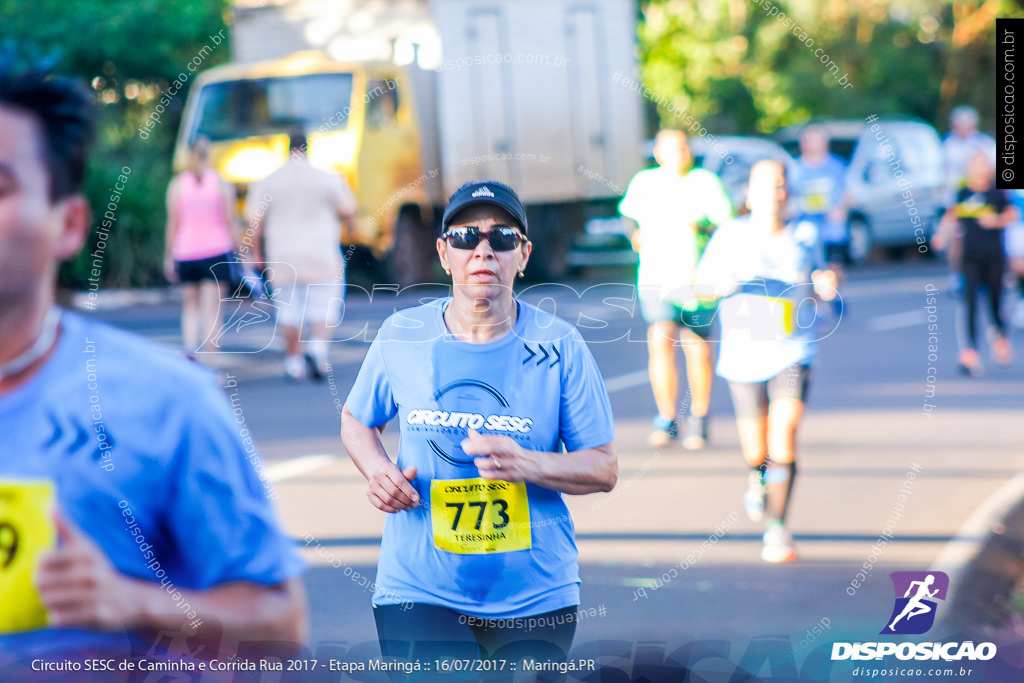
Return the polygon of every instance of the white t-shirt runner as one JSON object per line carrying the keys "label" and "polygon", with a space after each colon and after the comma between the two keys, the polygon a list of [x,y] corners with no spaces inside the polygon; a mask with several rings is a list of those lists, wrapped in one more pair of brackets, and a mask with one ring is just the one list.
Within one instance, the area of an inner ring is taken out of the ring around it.
{"label": "white t-shirt runner", "polygon": [[698,257],[696,238],[693,226],[705,220],[716,226],[728,220],[732,214],[732,206],[720,179],[712,172],[696,167],[683,176],[661,167],[640,171],[632,179],[618,208],[621,214],[636,221],[640,231],[640,246],[637,285],[639,297],[663,299],[691,309],[696,302],[692,292],[693,276]]}
{"label": "white t-shirt runner", "polygon": [[817,352],[817,341],[831,334],[838,321],[833,317],[832,306],[815,298],[810,274],[824,263],[821,241],[816,226],[809,221],[791,222],[778,234],[751,225],[748,215],[725,223],[713,235],[697,268],[696,279],[699,291],[732,292],[720,301],[717,317],[721,325],[721,342],[716,373],[728,381],[749,383],[767,381],[794,364],[809,364]]}
{"label": "white t-shirt runner", "polygon": [[305,160],[292,157],[286,164],[266,178],[252,186],[246,199],[246,215],[257,215],[261,202],[265,202],[264,226],[267,261],[288,264],[295,270],[278,267],[275,272],[275,284],[288,285],[293,277],[297,282],[326,283],[340,280],[344,271],[344,261],[341,255],[341,223],[339,211],[356,212],[356,198],[342,177],[314,167]]}

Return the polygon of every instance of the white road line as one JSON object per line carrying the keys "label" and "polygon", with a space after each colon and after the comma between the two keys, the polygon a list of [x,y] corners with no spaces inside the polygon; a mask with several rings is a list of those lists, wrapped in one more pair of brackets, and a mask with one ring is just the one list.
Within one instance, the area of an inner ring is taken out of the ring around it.
{"label": "white road line", "polygon": [[913,310],[904,312],[874,317],[866,320],[866,327],[871,331],[886,331],[904,328],[922,324],[926,321],[926,316],[924,310]]}
{"label": "white road line", "polygon": [[649,383],[648,370],[639,370],[634,372],[610,378],[605,383],[605,387],[609,394],[643,385]]}
{"label": "white road line", "polygon": [[935,285],[938,292],[943,293],[948,290],[948,275],[944,272],[931,277],[919,277],[904,279],[874,279],[850,282],[846,282],[841,289],[845,297],[849,295],[857,299],[876,298],[891,298],[895,295],[914,293],[924,293],[926,285],[931,284]]}
{"label": "white road line", "polygon": [[1006,482],[975,509],[959,528],[954,536],[943,548],[932,563],[932,569],[952,575],[957,573],[975,553],[982,541],[972,541],[967,539],[984,539],[988,534],[993,524],[1001,520],[1014,504],[1024,497],[1024,471]]}
{"label": "white road line", "polygon": [[272,465],[266,468],[266,475],[268,480],[275,483],[304,475],[331,465],[338,459],[336,456],[327,454],[312,454],[291,459],[287,461]]}

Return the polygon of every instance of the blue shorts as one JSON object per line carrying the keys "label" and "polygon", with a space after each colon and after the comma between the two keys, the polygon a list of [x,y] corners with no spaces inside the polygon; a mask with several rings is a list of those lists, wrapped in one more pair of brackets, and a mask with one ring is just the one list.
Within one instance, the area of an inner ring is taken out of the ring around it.
{"label": "blue shorts", "polygon": [[703,339],[708,339],[711,335],[713,321],[718,307],[713,304],[708,305],[703,304],[694,310],[686,310],[675,303],[658,298],[639,298],[642,317],[649,325],[661,322],[670,322],[678,326],[685,327]]}

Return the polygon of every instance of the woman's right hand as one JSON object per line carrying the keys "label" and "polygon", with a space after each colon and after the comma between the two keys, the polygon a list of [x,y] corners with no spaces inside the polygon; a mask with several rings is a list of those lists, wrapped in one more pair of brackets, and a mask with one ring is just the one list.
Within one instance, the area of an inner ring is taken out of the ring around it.
{"label": "woman's right hand", "polygon": [[388,460],[379,465],[368,478],[368,488],[367,495],[371,503],[377,508],[385,512],[392,513],[417,508],[420,503],[419,493],[409,483],[416,478],[417,468],[413,466],[401,471],[392,461]]}

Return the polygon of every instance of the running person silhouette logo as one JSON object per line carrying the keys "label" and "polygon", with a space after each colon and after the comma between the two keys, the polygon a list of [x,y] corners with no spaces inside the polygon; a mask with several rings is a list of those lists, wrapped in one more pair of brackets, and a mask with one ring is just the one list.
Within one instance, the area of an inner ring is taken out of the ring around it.
{"label": "running person silhouette logo", "polygon": [[886,626],[880,633],[914,635],[924,634],[933,626],[936,614],[937,600],[945,600],[948,591],[949,579],[945,573],[937,571],[899,571],[890,574],[896,595],[894,608]]}
{"label": "running person silhouette logo", "polygon": [[[210,331],[203,344],[223,353],[250,354],[261,353],[273,344],[276,334],[279,310],[282,304],[292,304],[291,300],[281,300],[279,291],[274,289],[280,281],[294,282],[296,278],[295,268],[290,263],[274,262],[264,264],[261,276],[261,285],[264,289],[261,295],[254,294],[251,298],[240,298],[241,285],[225,299],[221,299],[220,326]],[[239,336],[246,338],[242,346],[236,345],[230,352],[225,349],[225,336],[229,333]]]}

